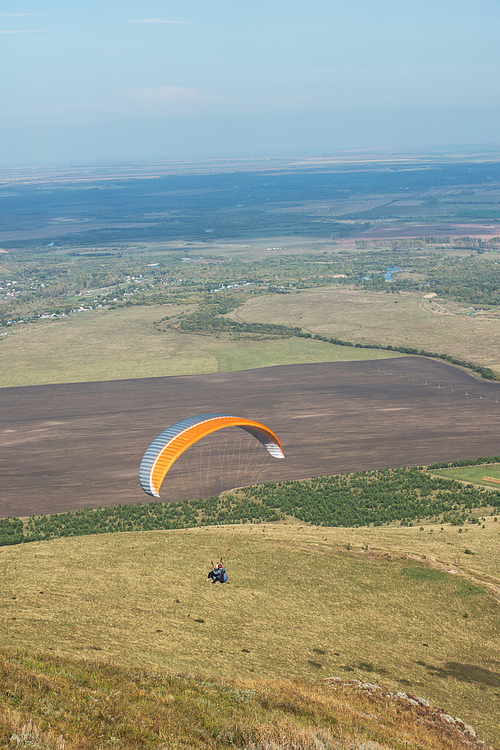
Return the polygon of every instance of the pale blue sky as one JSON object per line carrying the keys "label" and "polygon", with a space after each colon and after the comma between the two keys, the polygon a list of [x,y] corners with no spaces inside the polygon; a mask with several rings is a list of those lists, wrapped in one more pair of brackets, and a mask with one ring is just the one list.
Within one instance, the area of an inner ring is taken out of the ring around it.
{"label": "pale blue sky", "polygon": [[85,163],[178,158],[284,154],[333,153],[343,149],[412,148],[500,144],[500,0],[286,0],[190,0],[165,2],[157,0],[88,0],[78,4],[68,0],[3,0],[0,13],[0,166]]}

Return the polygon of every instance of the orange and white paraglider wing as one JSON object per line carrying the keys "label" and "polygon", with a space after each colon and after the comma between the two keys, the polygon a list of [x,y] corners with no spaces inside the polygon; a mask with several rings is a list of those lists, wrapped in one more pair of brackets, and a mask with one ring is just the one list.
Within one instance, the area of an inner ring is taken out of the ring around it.
{"label": "orange and white paraglider wing", "polygon": [[262,443],[270,454],[275,458],[284,458],[283,450],[280,442],[276,435],[267,427],[257,422],[235,416],[219,414],[203,414],[184,419],[172,425],[158,435],[145,452],[140,468],[140,484],[145,493],[153,497],[159,497],[159,491],[162,483],[169,469],[180,455],[200,439],[216,431],[227,427],[236,426],[245,430]]}

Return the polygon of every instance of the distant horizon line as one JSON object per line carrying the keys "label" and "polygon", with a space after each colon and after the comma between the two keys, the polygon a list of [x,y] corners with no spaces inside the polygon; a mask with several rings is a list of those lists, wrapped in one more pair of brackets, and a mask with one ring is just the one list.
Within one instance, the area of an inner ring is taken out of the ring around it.
{"label": "distant horizon line", "polygon": [[372,163],[376,161],[390,162],[396,160],[426,160],[430,162],[436,162],[440,159],[463,161],[479,159],[489,161],[488,157],[495,161],[500,158],[500,143],[496,144],[467,144],[444,147],[412,148],[408,147],[382,147],[310,152],[301,151],[278,154],[263,153],[259,155],[241,155],[163,158],[142,160],[132,159],[128,160],[90,161],[61,164],[49,163],[43,164],[0,166],[0,173],[56,172],[56,173],[86,170],[155,169],[163,167],[198,165],[241,166],[260,163],[268,164],[275,163],[285,164],[295,162],[294,166],[317,166],[340,165],[344,163]]}

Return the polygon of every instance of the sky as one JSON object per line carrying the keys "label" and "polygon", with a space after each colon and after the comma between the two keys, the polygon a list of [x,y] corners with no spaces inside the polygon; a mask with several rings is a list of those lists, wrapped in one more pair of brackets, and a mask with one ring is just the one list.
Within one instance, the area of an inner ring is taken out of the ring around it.
{"label": "sky", "polygon": [[0,167],[122,163],[176,159],[333,154],[348,150],[419,150],[464,147],[496,148],[500,146],[500,0],[205,0],[84,0],[1,0],[0,17]]}

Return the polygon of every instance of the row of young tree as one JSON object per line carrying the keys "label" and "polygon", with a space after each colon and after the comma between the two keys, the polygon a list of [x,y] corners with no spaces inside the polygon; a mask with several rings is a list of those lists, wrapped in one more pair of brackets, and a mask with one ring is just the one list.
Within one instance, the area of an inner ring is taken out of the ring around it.
{"label": "row of young tree", "polygon": [[462,467],[500,463],[500,456],[491,456],[489,457],[480,457],[476,459],[462,459],[451,462],[436,462],[428,466],[428,470]]}
{"label": "row of young tree", "polygon": [[422,468],[408,467],[399,469],[388,469],[344,475],[317,477],[305,482],[281,482],[245,490],[265,506],[276,509],[285,514],[318,526],[335,526],[352,527],[372,525],[379,526],[396,521],[408,525],[432,518],[443,523],[460,524],[475,518],[473,511],[486,506],[500,509],[500,492],[485,490],[453,480],[430,476]]}
{"label": "row of young tree", "polygon": [[474,363],[469,361],[461,360],[446,354],[438,353],[406,346],[397,346],[389,345],[385,346],[377,344],[368,344],[354,343],[334,338],[328,338],[317,334],[299,333],[298,336],[310,338],[332,344],[351,347],[382,350],[399,352],[406,354],[420,356],[442,360],[450,364],[463,367],[479,374],[483,379],[495,381],[499,381],[500,379],[491,369]]}
{"label": "row of young tree", "polygon": [[[420,466],[317,477],[304,481],[285,481],[248,487],[225,496],[166,504],[156,501],[147,504],[121,505],[94,509],[90,508],[50,515],[32,516],[25,520],[10,518],[0,520],[0,546],[67,537],[119,532],[180,529],[201,526],[248,523],[276,522],[289,516],[319,526],[342,527],[379,526],[397,521],[402,525],[411,525],[428,518],[441,523],[463,524],[467,521],[476,523],[480,508],[500,508],[500,491],[482,489],[450,479],[433,477]],[[500,457],[493,458],[500,463]]]}

